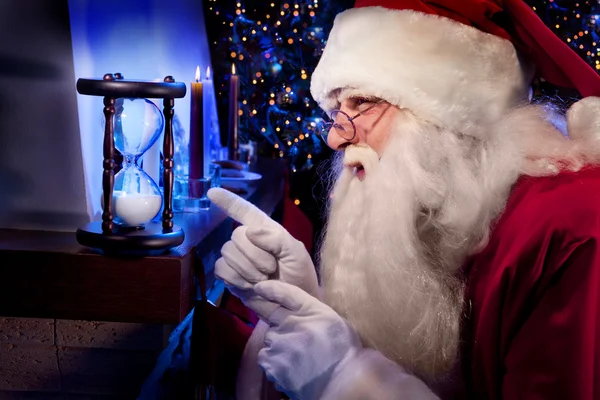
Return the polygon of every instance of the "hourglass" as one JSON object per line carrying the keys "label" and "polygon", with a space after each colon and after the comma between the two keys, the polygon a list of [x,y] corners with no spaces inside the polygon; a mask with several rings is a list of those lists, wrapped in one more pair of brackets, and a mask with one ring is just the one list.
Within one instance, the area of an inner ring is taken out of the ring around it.
{"label": "hourglass", "polygon": [[[102,197],[101,202],[103,210],[101,222],[92,222],[77,230],[77,239],[80,244],[114,253],[165,250],[181,244],[184,238],[184,231],[173,223],[172,195],[173,187],[174,150],[172,126],[174,99],[184,97],[186,92],[185,84],[176,81],[169,75],[162,82],[124,80],[122,74],[107,74],[101,79],[78,79],[77,84],[78,92],[85,95],[104,96],[104,124]],[[163,155],[163,171],[164,197],[157,184],[139,165],[140,160],[161,135],[164,129]],[[115,148],[123,157],[122,169],[115,175]],[[156,105],[146,98],[163,98],[164,109],[162,114]],[[163,210],[161,221],[156,220],[162,206]]]}
{"label": "hourglass", "polygon": [[113,195],[114,221],[122,228],[139,228],[153,219],[159,212],[162,205],[162,196],[158,185],[138,165],[140,159],[143,155],[156,141],[162,132],[164,124],[164,118],[157,106],[147,99],[125,99],[121,98],[116,100],[114,123],[114,146],[123,155],[124,163],[122,170],[115,177]]}

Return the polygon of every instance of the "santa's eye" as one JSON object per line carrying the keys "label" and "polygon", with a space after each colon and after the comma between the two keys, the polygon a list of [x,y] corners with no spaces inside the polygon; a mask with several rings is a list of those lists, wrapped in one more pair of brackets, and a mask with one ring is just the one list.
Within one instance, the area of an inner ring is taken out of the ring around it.
{"label": "santa's eye", "polygon": [[348,105],[351,109],[358,110],[362,110],[362,109],[371,105],[374,103],[374,99],[366,97],[352,97],[348,99]]}
{"label": "santa's eye", "polygon": [[359,106],[366,103],[372,103],[372,99],[361,97],[357,98],[355,98],[354,101],[357,106]]}

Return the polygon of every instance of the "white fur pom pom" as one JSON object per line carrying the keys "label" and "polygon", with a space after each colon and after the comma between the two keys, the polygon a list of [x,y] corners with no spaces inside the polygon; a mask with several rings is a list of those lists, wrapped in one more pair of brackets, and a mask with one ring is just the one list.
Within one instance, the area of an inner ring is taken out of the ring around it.
{"label": "white fur pom pom", "polygon": [[572,105],[567,112],[567,127],[569,137],[573,140],[595,141],[600,139],[600,97],[587,97]]}

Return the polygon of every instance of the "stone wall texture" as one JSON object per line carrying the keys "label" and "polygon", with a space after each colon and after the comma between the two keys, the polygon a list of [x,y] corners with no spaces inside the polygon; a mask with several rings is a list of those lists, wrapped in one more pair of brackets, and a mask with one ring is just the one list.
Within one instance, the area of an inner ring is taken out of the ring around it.
{"label": "stone wall texture", "polygon": [[153,369],[173,327],[169,326],[129,323],[0,317],[0,400],[32,400],[36,399],[53,400],[101,400],[134,399],[138,397],[143,383]]}

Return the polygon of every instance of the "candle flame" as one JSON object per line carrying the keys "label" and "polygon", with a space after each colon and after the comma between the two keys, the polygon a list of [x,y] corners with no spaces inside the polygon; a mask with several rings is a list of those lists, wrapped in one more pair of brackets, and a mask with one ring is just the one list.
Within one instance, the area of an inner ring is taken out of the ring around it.
{"label": "candle flame", "polygon": [[232,64],[232,75],[235,75],[236,73],[236,71],[235,64]]}
{"label": "candle flame", "polygon": [[198,82],[199,82],[200,78],[200,71],[199,66],[197,66],[195,76],[195,81]]}
{"label": "candle flame", "polygon": [[207,80],[210,79],[210,67],[207,67],[206,74],[206,78]]}

